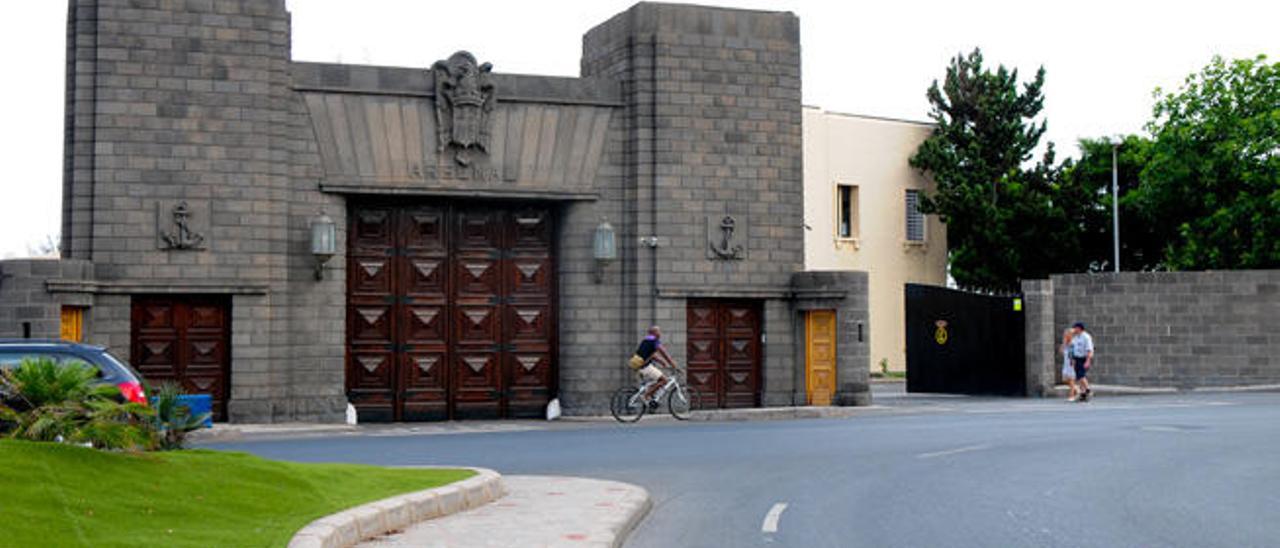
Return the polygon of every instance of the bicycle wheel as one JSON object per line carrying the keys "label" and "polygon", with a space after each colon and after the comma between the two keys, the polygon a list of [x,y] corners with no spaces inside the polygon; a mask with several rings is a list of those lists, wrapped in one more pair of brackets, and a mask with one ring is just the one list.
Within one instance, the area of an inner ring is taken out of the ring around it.
{"label": "bicycle wheel", "polygon": [[643,416],[647,409],[647,406],[643,400],[639,398],[637,389],[630,387],[622,387],[615,392],[611,400],[611,412],[614,418],[620,422],[636,422]]}
{"label": "bicycle wheel", "polygon": [[700,394],[696,388],[686,385],[678,385],[675,389],[671,390],[668,395],[668,409],[672,416],[678,420],[688,420],[691,415],[691,411],[701,408]]}

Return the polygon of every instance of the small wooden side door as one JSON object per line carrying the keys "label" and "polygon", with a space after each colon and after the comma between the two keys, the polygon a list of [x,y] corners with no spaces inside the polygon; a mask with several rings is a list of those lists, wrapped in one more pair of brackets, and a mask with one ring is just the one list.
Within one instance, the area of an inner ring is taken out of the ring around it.
{"label": "small wooden side door", "polygon": [[65,341],[72,342],[83,342],[84,338],[84,322],[85,308],[77,306],[62,306],[60,318],[60,338]]}
{"label": "small wooden side door", "polygon": [[836,383],[836,314],[834,310],[813,310],[806,313],[806,382],[807,404],[812,405],[824,406],[831,405],[835,391]]}

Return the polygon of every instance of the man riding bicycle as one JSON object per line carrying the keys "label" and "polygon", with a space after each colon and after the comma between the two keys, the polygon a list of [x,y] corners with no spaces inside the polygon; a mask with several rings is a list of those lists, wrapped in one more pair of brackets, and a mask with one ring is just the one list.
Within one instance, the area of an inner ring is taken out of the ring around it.
{"label": "man riding bicycle", "polygon": [[661,332],[659,327],[655,325],[649,328],[647,336],[641,341],[637,349],[629,361],[630,367],[638,372],[645,381],[650,383],[650,386],[644,395],[645,399],[651,399],[658,391],[667,386],[671,380],[652,362],[656,361],[663,366],[669,368],[674,368],[675,361],[669,354],[661,342]]}

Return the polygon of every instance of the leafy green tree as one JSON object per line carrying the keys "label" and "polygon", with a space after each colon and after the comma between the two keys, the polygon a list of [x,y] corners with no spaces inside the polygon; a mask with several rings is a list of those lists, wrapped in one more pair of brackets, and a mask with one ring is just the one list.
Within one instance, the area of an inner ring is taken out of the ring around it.
{"label": "leafy green tree", "polygon": [[[1072,204],[1068,222],[1078,228],[1079,240],[1078,250],[1079,262],[1070,271],[1096,271],[1109,270],[1113,267],[1112,182],[1112,140],[1108,138],[1080,139],[1081,158],[1068,162],[1064,170],[1060,199]],[[1155,270],[1163,268],[1164,251],[1175,232],[1140,205],[1137,193],[1141,174],[1151,157],[1152,141],[1142,136],[1130,135],[1124,137],[1116,151],[1120,202],[1121,266],[1126,270]]]}
{"label": "leafy green tree", "polygon": [[1174,233],[1164,255],[1170,269],[1274,268],[1280,266],[1280,63],[1268,63],[1264,55],[1253,59],[1225,61],[1217,56],[1201,71],[1188,77],[1180,89],[1170,94],[1158,90],[1153,121],[1147,126],[1154,139],[1150,160],[1142,174],[1142,183],[1134,195],[1135,204],[1145,210],[1148,219],[1168,226]]}
{"label": "leafy green tree", "polygon": [[1019,86],[1018,72],[999,66],[993,71],[984,66],[981,51],[953,57],[941,84],[935,80],[927,92],[936,129],[911,158],[911,165],[933,177],[938,191],[921,199],[924,213],[938,214],[947,226],[951,274],[962,287],[1015,291],[1021,278],[1036,278],[1067,269],[1080,229],[1067,222],[1077,204],[1065,201],[1058,195],[1062,167],[1056,164],[1052,142],[1038,160],[1030,164],[1047,124],[1036,120],[1043,107],[1044,68],[1040,68],[1032,80]]}

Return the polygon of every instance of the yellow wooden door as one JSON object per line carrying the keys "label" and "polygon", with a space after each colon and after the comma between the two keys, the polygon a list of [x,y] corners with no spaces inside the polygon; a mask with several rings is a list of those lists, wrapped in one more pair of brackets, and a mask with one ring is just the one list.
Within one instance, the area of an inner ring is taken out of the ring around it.
{"label": "yellow wooden door", "polygon": [[84,332],[84,316],[85,308],[76,306],[63,306],[61,309],[60,338],[65,341],[76,342],[83,342]]}
{"label": "yellow wooden door", "polygon": [[814,310],[806,313],[806,382],[809,405],[830,406],[834,395],[836,384],[836,314],[834,310]]}

